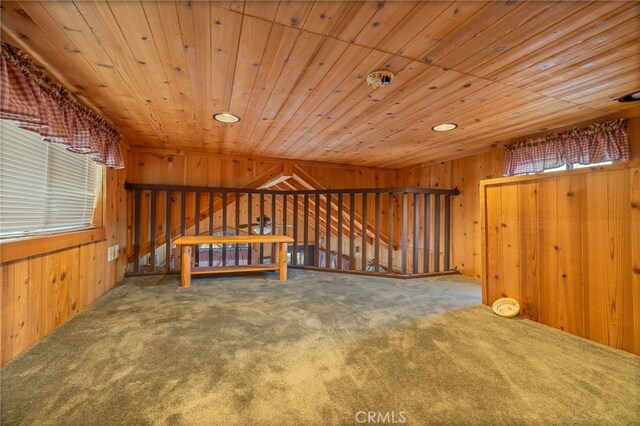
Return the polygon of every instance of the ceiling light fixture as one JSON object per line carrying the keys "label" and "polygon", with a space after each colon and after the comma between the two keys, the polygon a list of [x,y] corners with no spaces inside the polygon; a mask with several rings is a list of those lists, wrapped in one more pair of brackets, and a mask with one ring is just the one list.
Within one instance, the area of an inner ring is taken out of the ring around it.
{"label": "ceiling light fixture", "polygon": [[640,91],[636,91],[626,95],[619,98],[618,97],[618,102],[629,102],[640,101]]}
{"label": "ceiling light fixture", "polygon": [[385,70],[380,70],[370,73],[367,77],[367,84],[372,87],[376,88],[381,87],[385,87],[391,84],[394,77],[394,75],[391,71]]}
{"label": "ceiling light fixture", "polygon": [[224,112],[214,113],[213,117],[215,120],[220,122],[229,124],[230,123],[236,123],[240,121],[241,120],[239,116],[234,114]]}
{"label": "ceiling light fixture", "polygon": [[458,124],[454,123],[443,123],[432,127],[432,130],[438,132],[444,132],[452,130],[458,127]]}

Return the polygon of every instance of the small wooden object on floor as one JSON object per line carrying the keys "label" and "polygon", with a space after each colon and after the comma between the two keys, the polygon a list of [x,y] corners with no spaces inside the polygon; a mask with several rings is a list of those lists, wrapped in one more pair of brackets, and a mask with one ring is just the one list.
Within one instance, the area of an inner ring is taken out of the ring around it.
{"label": "small wooden object on floor", "polygon": [[[279,278],[282,282],[287,279],[287,243],[293,243],[293,238],[287,236],[277,235],[249,235],[245,236],[185,236],[177,238],[173,243],[181,246],[181,287],[185,288],[190,287],[192,274],[207,274],[233,272],[268,271],[273,270],[279,271]],[[192,268],[191,264],[192,258],[193,246],[204,244],[266,244],[274,243],[279,248],[279,263],[248,265],[238,265],[222,267],[212,267]]]}

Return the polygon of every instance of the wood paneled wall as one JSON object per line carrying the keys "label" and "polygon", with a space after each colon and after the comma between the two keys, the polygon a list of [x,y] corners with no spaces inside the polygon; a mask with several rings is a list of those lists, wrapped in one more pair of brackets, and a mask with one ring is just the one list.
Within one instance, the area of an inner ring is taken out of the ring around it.
{"label": "wood paneled wall", "polygon": [[[123,186],[126,179],[126,171],[107,170],[103,186],[104,195],[102,204],[97,207],[101,210],[102,224],[105,229],[106,240],[80,245],[71,245],[65,249],[0,264],[1,294],[0,331],[1,335],[0,364],[5,364],[48,334],[123,279],[126,262],[126,193]],[[119,256],[115,261],[107,262],[107,248],[115,244],[120,244]]]}
{"label": "wood paneled wall", "polygon": [[513,297],[520,302],[523,316],[571,333],[640,355],[640,163],[634,162],[616,166],[484,181],[480,187],[481,191],[483,252],[485,271],[483,275],[483,302],[490,305],[499,297]]}
{"label": "wood paneled wall", "polygon": [[320,163],[286,160],[231,156],[209,153],[155,149],[136,148],[132,150],[127,161],[128,169],[127,179],[131,183],[153,183],[158,184],[239,188],[252,179],[276,166],[281,165],[290,171],[294,164],[302,168],[320,184],[329,189],[377,187],[398,187],[398,170],[380,168],[351,166],[328,163]]}

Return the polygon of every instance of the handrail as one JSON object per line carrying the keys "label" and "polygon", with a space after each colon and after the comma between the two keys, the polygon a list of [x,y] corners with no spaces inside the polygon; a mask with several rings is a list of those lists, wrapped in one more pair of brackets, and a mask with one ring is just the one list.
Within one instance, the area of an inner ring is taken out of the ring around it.
{"label": "handrail", "polygon": [[243,193],[241,194],[249,193],[271,195],[273,194],[278,195],[285,193],[289,195],[297,194],[298,195],[324,195],[328,193],[335,194],[361,194],[392,193],[454,195],[459,195],[460,191],[456,188],[448,190],[444,189],[420,188],[368,188],[346,189],[305,190],[291,190],[289,191],[258,189],[232,188],[197,186],[165,185],[151,184],[125,183],[124,188],[127,190],[142,190],[188,192]]}

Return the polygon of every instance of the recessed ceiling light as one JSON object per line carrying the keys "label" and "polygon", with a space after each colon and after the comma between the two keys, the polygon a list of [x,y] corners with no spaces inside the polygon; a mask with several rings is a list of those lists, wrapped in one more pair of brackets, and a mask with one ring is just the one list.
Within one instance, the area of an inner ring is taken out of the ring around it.
{"label": "recessed ceiling light", "polygon": [[636,92],[631,93],[621,97],[617,100],[620,102],[629,102],[640,101],[640,91],[636,91]]}
{"label": "recessed ceiling light", "polygon": [[220,112],[213,115],[213,118],[218,121],[224,123],[236,123],[240,121],[240,117],[234,114],[224,112]]}
{"label": "recessed ceiling light", "polygon": [[443,132],[452,130],[458,127],[458,124],[454,123],[442,123],[444,124],[437,125],[433,127],[432,128],[433,131],[439,132]]}

